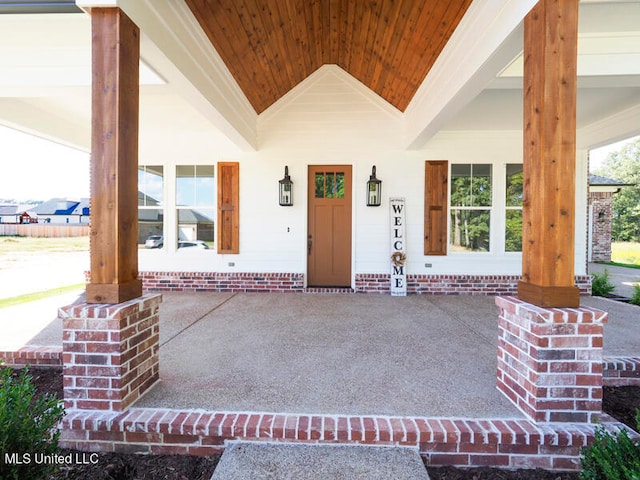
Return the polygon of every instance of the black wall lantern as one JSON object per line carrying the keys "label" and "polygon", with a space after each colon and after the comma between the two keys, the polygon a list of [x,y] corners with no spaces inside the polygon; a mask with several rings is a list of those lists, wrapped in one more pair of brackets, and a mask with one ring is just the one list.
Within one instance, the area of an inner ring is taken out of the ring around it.
{"label": "black wall lantern", "polygon": [[381,206],[381,180],[376,178],[376,168],[375,164],[372,168],[372,173],[368,182],[367,183],[367,206]]}
{"label": "black wall lantern", "polygon": [[285,166],[284,178],[279,181],[279,204],[282,206],[293,206],[293,183],[290,178],[288,171],[288,166]]}

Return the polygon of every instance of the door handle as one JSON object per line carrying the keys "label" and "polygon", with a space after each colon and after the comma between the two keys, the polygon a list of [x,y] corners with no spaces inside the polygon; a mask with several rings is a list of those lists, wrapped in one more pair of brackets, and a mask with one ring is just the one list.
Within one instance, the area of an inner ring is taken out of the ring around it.
{"label": "door handle", "polygon": [[312,236],[310,235],[308,235],[307,248],[308,246],[308,255],[311,255],[312,243]]}

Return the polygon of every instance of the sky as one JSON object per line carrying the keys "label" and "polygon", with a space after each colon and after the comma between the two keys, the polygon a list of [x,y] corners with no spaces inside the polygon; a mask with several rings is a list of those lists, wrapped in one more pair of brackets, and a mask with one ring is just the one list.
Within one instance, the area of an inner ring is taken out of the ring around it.
{"label": "sky", "polygon": [[85,152],[4,127],[0,126],[0,199],[13,199],[20,203],[29,200],[47,200],[57,197],[80,198],[89,196],[89,154]]}
{"label": "sky", "polygon": [[[33,200],[45,201],[57,197],[77,198],[89,197],[89,154],[85,152],[4,127],[0,126],[0,199],[12,199],[18,202]],[[609,153],[619,149],[632,138],[591,151],[590,158],[591,170],[597,169]]]}
{"label": "sky", "polygon": [[601,167],[603,162],[609,153],[620,150],[626,144],[635,140],[640,137],[632,137],[597,149],[591,150],[589,155],[590,165],[590,171],[592,172],[597,169]]}

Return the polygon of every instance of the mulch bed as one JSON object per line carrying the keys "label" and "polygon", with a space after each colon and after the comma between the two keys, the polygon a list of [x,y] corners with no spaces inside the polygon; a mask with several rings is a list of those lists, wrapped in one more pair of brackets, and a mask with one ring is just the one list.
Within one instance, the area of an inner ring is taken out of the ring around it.
{"label": "mulch bed", "polygon": [[[101,453],[96,463],[62,468],[51,480],[77,480],[90,478],[96,480],[210,480],[220,456],[207,458],[201,457],[161,455],[148,456],[131,454]],[[544,470],[506,470],[486,467],[467,469],[451,467],[426,467],[432,480],[579,480],[578,472],[552,472]],[[636,430],[636,409],[640,409],[640,387],[605,387],[603,394],[603,410],[610,415]],[[56,393],[61,399],[63,390],[61,369],[40,369],[32,368],[30,373],[39,392],[44,393]],[[62,453],[72,452],[67,450]]]}

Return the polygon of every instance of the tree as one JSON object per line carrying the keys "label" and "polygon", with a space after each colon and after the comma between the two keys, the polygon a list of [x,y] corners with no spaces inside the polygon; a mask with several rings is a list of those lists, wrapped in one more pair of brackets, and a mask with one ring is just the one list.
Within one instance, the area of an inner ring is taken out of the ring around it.
{"label": "tree", "polygon": [[640,241],[640,137],[634,141],[626,144],[619,151],[610,153],[605,160],[601,168],[594,173],[605,177],[612,178],[631,185],[622,188],[620,192],[613,196],[613,216],[612,237],[614,241]]}

